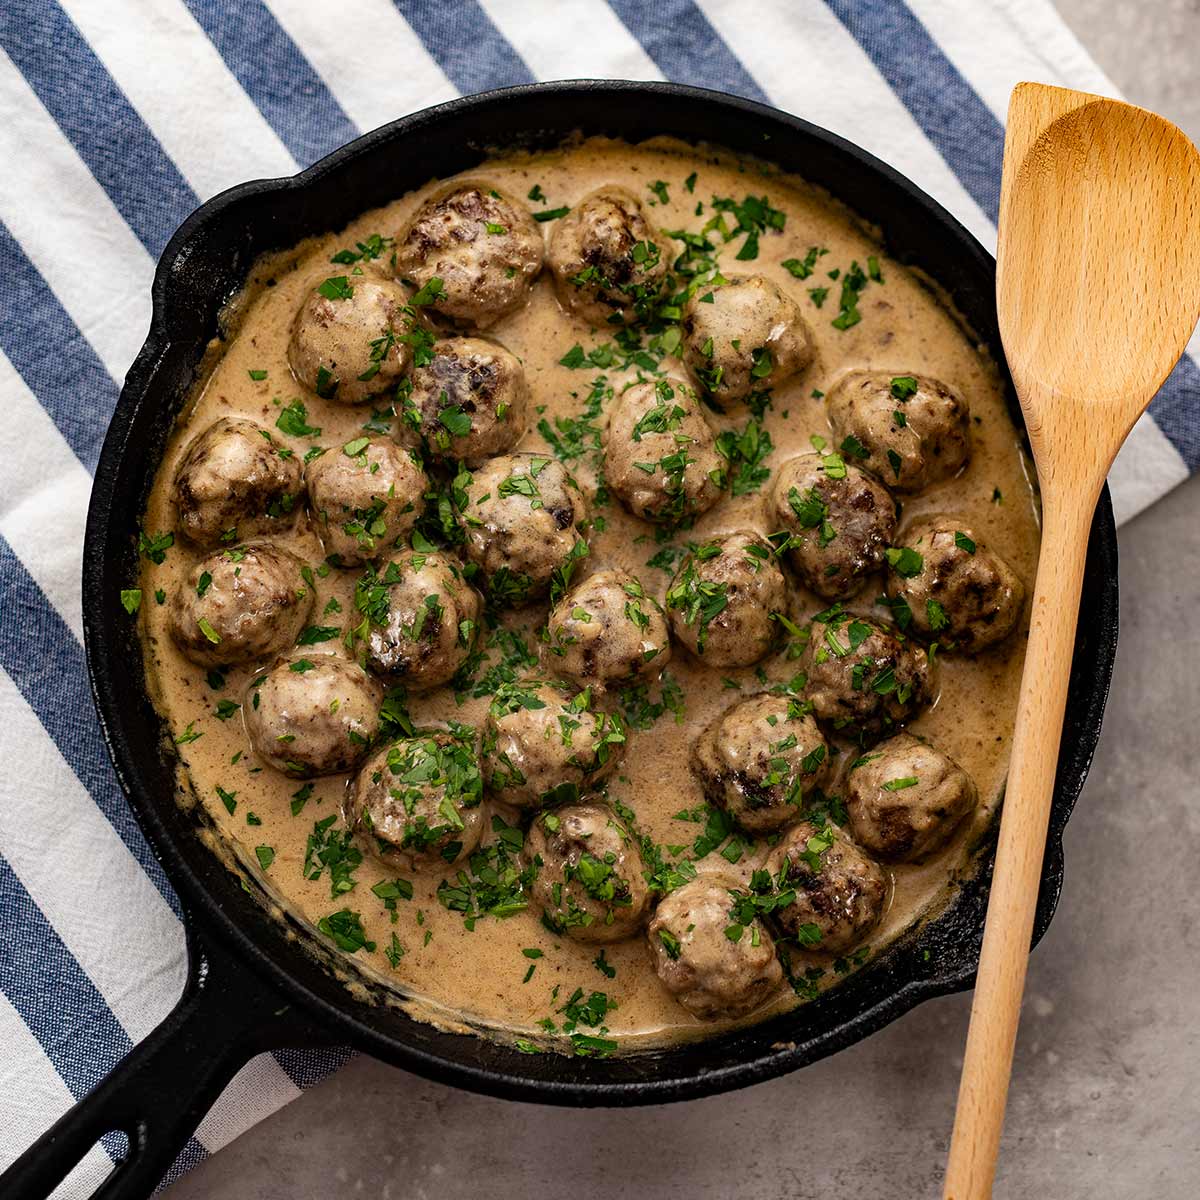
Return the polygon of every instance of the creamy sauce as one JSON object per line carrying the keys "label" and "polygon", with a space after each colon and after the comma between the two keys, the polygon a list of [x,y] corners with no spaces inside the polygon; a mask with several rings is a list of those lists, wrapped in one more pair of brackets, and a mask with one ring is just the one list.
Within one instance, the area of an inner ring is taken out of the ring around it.
{"label": "creamy sauce", "polygon": [[[521,199],[538,183],[549,207],[573,204],[602,183],[620,183],[641,197],[659,228],[698,230],[711,215],[710,198],[766,194],[788,216],[783,232],[763,234],[754,262],[735,262],[741,237],[720,248],[723,271],[766,274],[799,302],[817,340],[813,367],[777,389],[763,423],[775,443],[767,467],[810,448],[810,436],[830,434],[821,393],[844,369],[861,368],[933,375],[965,395],[972,412],[973,455],[964,474],[905,501],[902,523],[922,513],[953,513],[1031,582],[1038,550],[1037,500],[994,367],[935,294],[913,274],[888,258],[850,214],[813,188],[753,165],[664,141],[641,147],[597,139],[547,154],[501,157],[472,172]],[[214,714],[221,697],[239,701],[252,670],[233,669],[219,694],[172,645],[154,591],[179,589],[198,554],[180,539],[161,565],[144,564],[141,617],[148,671],[159,708],[176,736],[190,729],[203,735],[180,746],[182,794],[196,794],[246,870],[259,876],[272,899],[315,938],[319,918],[347,906],[358,911],[376,950],[354,954],[353,966],[388,983],[413,1011],[436,1021],[546,1039],[538,1021],[553,1018],[575,989],[603,991],[619,1005],[604,1018],[611,1036],[631,1045],[693,1037],[728,1027],[699,1022],[659,984],[642,937],[605,948],[613,979],[593,965],[598,951],[547,931],[533,907],[508,919],[481,918],[472,932],[436,899],[437,885],[457,868],[410,877],[414,897],[398,901],[396,922],[370,889],[398,872],[366,856],[350,893],[332,900],[327,876],[309,882],[301,870],[313,821],[339,813],[346,777],[317,779],[300,813],[291,814],[298,783],[258,765],[238,712],[224,721]],[[236,414],[256,419],[301,456],[313,443],[336,448],[359,435],[372,407],[349,407],[302,395],[320,438],[290,438],[274,429],[281,408],[301,393],[286,364],[289,323],[314,278],[339,273],[330,255],[375,233],[393,235],[432,188],[432,184],[259,268],[236,307],[233,333],[183,414],[162,463],[143,523],[149,533],[176,528],[169,485],[187,441],[218,417]],[[1012,638],[976,659],[942,657],[939,700],[910,726],[958,761],[978,783],[981,805],[942,854],[924,865],[892,867],[889,909],[868,944],[873,955],[912,924],[944,906],[1002,792],[1027,631],[1024,620]],[[744,689],[734,693],[677,645],[668,670],[686,696],[686,718],[678,724],[668,711],[648,732],[635,732],[608,794],[635,810],[641,831],[663,844],[690,846],[704,827],[672,816],[704,803],[687,761],[696,732],[739,696],[762,690],[753,668],[724,673]],[[579,415],[598,370],[565,368],[558,361],[577,342],[587,349],[609,339],[563,314],[545,271],[528,306],[486,331],[524,361],[534,406],[547,418]],[[618,567],[634,572],[661,602],[670,574],[645,563],[660,549],[651,530],[612,502],[600,510],[608,526],[593,538],[588,570]],[[762,510],[763,490],[721,502],[675,543],[749,526],[770,534]],[[861,322],[844,332],[832,327],[841,285],[826,275],[878,256],[883,282],[870,282],[860,297]],[[456,703],[452,692],[441,689],[408,705],[417,722],[483,722],[488,698]],[[356,571],[332,571],[318,582],[313,621],[340,625],[345,618],[319,616],[331,596],[351,613]],[[283,543],[316,568],[325,554],[303,517]],[[809,280],[795,280],[780,263],[803,258],[812,245],[828,248]],[[505,617],[536,648],[544,604]],[[760,664],[771,681],[789,679],[797,668],[781,654]],[[847,606],[879,616],[877,579]],[[787,988],[747,1020],[757,1020],[798,1003]],[[807,618],[827,605],[798,590],[793,614]],[[530,427],[518,449],[545,451],[532,409]],[[595,472],[581,459],[570,464],[586,490],[595,490]],[[715,429],[744,427],[748,413],[711,417]],[[384,954],[394,932],[406,952],[393,969]],[[669,184],[669,203],[650,206],[656,179]],[[764,856],[762,847],[745,855],[736,869],[748,873]],[[263,872],[254,848],[271,847],[275,857]],[[807,295],[816,285],[830,288],[821,309]],[[237,794],[232,814],[216,789]],[[692,194],[683,185],[694,170],[699,175]],[[626,377],[609,372],[617,391]],[[820,987],[839,978],[828,969]]]}

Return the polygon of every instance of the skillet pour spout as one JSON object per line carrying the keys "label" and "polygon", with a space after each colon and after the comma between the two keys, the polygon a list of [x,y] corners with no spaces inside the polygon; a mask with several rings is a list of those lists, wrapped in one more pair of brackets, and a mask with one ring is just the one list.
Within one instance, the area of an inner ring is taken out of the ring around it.
{"label": "skillet pour spout", "polygon": [[[547,149],[574,135],[605,135],[636,142],[663,135],[759,157],[826,190],[880,230],[888,253],[936,281],[997,364],[1004,361],[995,317],[995,262],[959,223],[897,171],[833,134],[752,101],[673,84],[578,81],[520,87],[468,97],[409,116],[357,139],[294,178],[250,182],[210,200],[185,222],[165,250],[154,280],[152,328],[122,390],[96,473],[84,548],[84,626],[93,693],[116,773],[184,906],[190,974],[180,1003],[159,1028],[0,1178],[0,1193],[11,1200],[46,1197],[97,1140],[113,1130],[127,1134],[130,1150],[96,1195],[108,1198],[148,1196],[230,1078],[256,1052],[294,1045],[347,1045],[441,1082],[501,1097],[574,1106],[635,1105],[687,1099],[741,1087],[797,1069],[869,1035],[925,999],[970,987],[978,960],[994,841],[979,847],[978,868],[943,913],[907,934],[837,987],[789,1013],[711,1039],[601,1059],[525,1054],[497,1041],[436,1029],[362,989],[352,991],[263,904],[199,837],[198,805],[180,804],[175,758],[148,693],[135,626],[112,600],[137,572],[136,531],[162,452],[212,339],[221,336],[222,311],[261,256],[338,227],[428,181],[473,168],[495,148]],[[1116,539],[1107,489],[1091,526],[1082,606],[1035,929],[1039,939],[1050,921],[1063,879],[1062,832],[1092,762],[1111,674],[1117,634]]]}

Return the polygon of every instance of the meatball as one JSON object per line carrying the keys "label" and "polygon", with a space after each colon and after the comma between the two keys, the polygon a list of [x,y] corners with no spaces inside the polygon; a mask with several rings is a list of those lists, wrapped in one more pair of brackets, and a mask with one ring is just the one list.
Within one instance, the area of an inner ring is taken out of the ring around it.
{"label": "meatball", "polygon": [[331,449],[306,465],[305,472],[310,507],[326,550],[341,567],[357,566],[391,552],[408,535],[426,506],[425,494],[430,484],[423,470],[411,455],[386,438],[358,438],[337,450]]}
{"label": "meatball", "polygon": [[[744,925],[733,918],[735,880],[705,874],[686,883],[661,899],[648,927],[648,941],[654,966],[661,981],[683,1007],[702,1020],[733,1019],[752,1012],[778,991],[784,976],[771,935],[757,918]],[[728,934],[740,925],[741,932],[735,941]]]}
{"label": "meatball", "polygon": [[796,303],[767,278],[757,275],[746,278],[736,278],[719,285],[705,285],[689,298],[683,309],[681,355],[698,385],[720,409],[728,409],[754,392],[774,388],[808,367],[814,358],[813,336]]}
{"label": "meatball", "polygon": [[817,719],[864,741],[876,740],[911,718],[932,700],[935,693],[933,674],[926,651],[901,633],[894,624],[847,612],[830,610],[810,625],[809,636],[800,664],[807,678],[805,694]]}
{"label": "meatball", "polygon": [[853,458],[899,492],[916,492],[956,474],[970,458],[969,407],[966,401],[945,384],[929,378],[909,375],[893,376],[886,372],[852,371],[838,380],[827,396],[829,418],[842,455]]}
{"label": "meatball", "polygon": [[972,531],[950,516],[921,520],[905,530],[901,546],[888,550],[888,590],[894,614],[906,621],[911,613],[910,628],[922,637],[937,641],[942,648],[974,654],[1006,638],[1015,628],[1023,612],[1025,593],[1020,579],[1004,559],[977,541]]}
{"label": "meatball", "polygon": [[289,451],[282,451],[267,430],[249,419],[224,417],[219,419],[191,441],[174,476],[171,498],[178,512],[180,531],[193,543],[205,549],[292,528],[301,482],[301,462]]}
{"label": "meatball", "polygon": [[785,934],[796,939],[803,949],[829,955],[844,954],[859,945],[878,924],[884,911],[888,883],[881,868],[833,825],[803,821],[788,831],[767,858],[767,869],[775,882],[778,896],[786,900],[786,893],[794,889],[795,899],[774,908],[773,917]]}
{"label": "meatball", "polygon": [[445,731],[425,731],[400,740],[374,754],[361,769],[346,797],[346,823],[359,834],[370,851],[383,861],[397,861],[413,871],[430,870],[460,861],[478,846],[483,832],[482,779],[475,747],[465,739]]}
{"label": "meatball", "polygon": [[362,275],[328,277],[312,288],[293,319],[287,357],[295,378],[305,388],[323,398],[348,405],[362,404],[373,396],[396,387],[413,358],[407,335],[415,324],[406,289],[395,281]]}
{"label": "meatball", "polygon": [[830,775],[830,750],[815,721],[795,698],[763,694],[736,703],[703,729],[693,748],[692,768],[710,802],[725,809],[751,834],[768,834],[796,820],[803,810],[806,793],[822,787]]}
{"label": "meatball", "polygon": [[413,447],[424,445],[430,457],[441,462],[461,461],[474,468],[491,456],[509,451],[522,437],[527,422],[528,388],[523,367],[515,355],[496,343],[476,338],[455,338],[437,342],[429,363],[413,368],[411,393],[404,401],[396,436],[403,444]]}
{"label": "meatball", "polygon": [[412,691],[425,691],[449,681],[469,656],[476,638],[481,607],[480,595],[465,581],[460,564],[446,553],[415,551],[390,561],[381,572],[369,567],[355,587],[355,610],[350,625],[351,640],[360,643],[366,667],[390,682],[400,683]]}
{"label": "meatball", "polygon": [[298,778],[336,774],[352,770],[366,754],[377,729],[383,696],[381,686],[357,664],[329,653],[280,660],[272,669],[250,681],[243,706],[247,733],[258,757],[275,769]]}
{"label": "meatball", "polygon": [[802,583],[820,597],[831,600],[847,598],[860,592],[868,576],[883,565],[885,549],[891,544],[896,524],[896,504],[887,489],[873,476],[837,455],[802,454],[785,462],[777,471],[766,509],[772,528],[788,532],[786,554]]}
{"label": "meatball", "polygon": [[588,577],[562,598],[549,614],[544,646],[547,666],[556,674],[568,678],[582,688],[590,687],[601,693],[657,677],[671,657],[668,623],[658,603],[648,595],[638,579],[619,570],[602,570]]}
{"label": "meatball", "polygon": [[425,200],[396,241],[396,275],[428,293],[428,306],[451,323],[482,330],[527,302],[532,282],[543,267],[544,240],[529,212],[486,181],[469,180],[452,184]]}
{"label": "meatball", "polygon": [[666,605],[675,637],[706,664],[716,668],[749,666],[769,652],[780,628],[773,614],[787,612],[787,587],[770,544],[750,530],[740,530],[699,546],[683,561],[666,595]]}
{"label": "meatball", "polygon": [[594,707],[590,690],[578,692],[566,686],[533,678],[499,686],[490,706],[484,732],[482,758],[485,782],[498,799],[523,808],[564,801],[578,801],[581,794],[609,777],[625,752],[626,732],[619,717]]}
{"label": "meatball", "polygon": [[953,759],[927,743],[905,732],[878,745],[873,753],[865,755],[854,764],[846,780],[846,804],[852,832],[857,842],[881,860],[898,862],[920,861],[942,847],[963,817],[977,806],[978,796],[974,781]]}
{"label": "meatball", "polygon": [[627,325],[647,314],[665,284],[669,251],[667,240],[649,221],[639,200],[624,188],[609,185],[590,194],[556,224],[550,243],[549,262],[562,306],[592,325]]}
{"label": "meatball", "polygon": [[717,503],[725,487],[726,462],[717,449],[715,437],[690,388],[677,379],[665,379],[638,383],[626,391],[611,416],[604,453],[604,474],[611,490],[634,516],[668,526],[685,525]]}
{"label": "meatball", "polygon": [[266,659],[293,645],[310,617],[315,594],[302,578],[303,562],[287,551],[266,543],[253,543],[209,555],[193,567],[183,588],[172,593],[168,615],[169,630],[180,651],[191,661],[205,667],[230,666]]}
{"label": "meatball", "polygon": [[526,839],[525,853],[536,872],[531,891],[547,922],[574,940],[590,943],[608,943],[632,936],[643,924],[650,899],[641,856],[635,839],[607,806],[600,804],[575,804],[540,814],[534,819]]}
{"label": "meatball", "polygon": [[557,459],[529,454],[512,454],[491,459],[473,475],[465,489],[466,499],[457,518],[466,538],[466,554],[482,571],[492,601],[501,604],[520,604],[549,590],[552,584],[565,589],[576,561],[588,554],[584,528],[588,515],[586,500],[577,482]]}

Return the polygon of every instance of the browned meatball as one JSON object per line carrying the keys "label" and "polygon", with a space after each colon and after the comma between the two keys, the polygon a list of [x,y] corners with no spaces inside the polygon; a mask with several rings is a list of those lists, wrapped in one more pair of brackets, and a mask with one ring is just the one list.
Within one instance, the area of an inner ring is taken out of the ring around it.
{"label": "browned meatball", "polygon": [[595,706],[590,690],[577,691],[566,685],[533,678],[500,685],[492,700],[484,730],[482,757],[485,781],[493,794],[507,803],[524,807],[578,800],[581,794],[599,785],[616,767],[625,752],[626,734],[622,719]]}
{"label": "browned meatball", "polygon": [[368,569],[355,587],[355,611],[350,618],[351,641],[359,643],[367,668],[390,682],[401,683],[413,691],[423,691],[448,682],[468,658],[477,636],[481,602],[478,592],[465,581],[460,564],[446,553],[413,551],[390,561],[382,570]]}
{"label": "browned meatball", "polygon": [[795,897],[790,903],[780,903],[773,911],[773,917],[783,931],[807,951],[839,956],[855,948],[873,931],[883,915],[888,883],[881,868],[832,824],[820,826],[805,820],[788,831],[767,858],[767,868],[774,881],[778,896],[794,889]]}
{"label": "browned meatball", "polygon": [[357,664],[332,654],[301,654],[279,661],[271,670],[249,681],[243,708],[247,733],[258,757],[275,769],[299,779],[351,771],[366,754],[377,729],[383,694],[380,685]]}
{"label": "browned meatball", "polygon": [[528,388],[523,367],[517,357],[498,344],[478,338],[453,338],[437,342],[428,364],[413,368],[411,393],[405,398],[396,431],[397,440],[410,447],[424,446],[431,459],[444,462],[461,461],[474,468],[490,457],[510,450],[522,438],[527,420]]}
{"label": "browned meatball", "polygon": [[422,204],[396,242],[396,275],[422,289],[417,298],[429,300],[429,307],[455,324],[482,330],[527,302],[532,282],[541,270],[544,251],[543,238],[527,209],[484,180],[465,180],[445,186]]}
{"label": "browned meatball", "polygon": [[[703,1020],[732,1019],[746,1015],[762,1005],[781,988],[783,973],[771,935],[757,918],[746,924],[733,920],[735,880],[704,874],[663,896],[649,924],[647,938],[655,970],[665,987],[685,1009]],[[738,930],[736,941],[729,934]]]}
{"label": "browned meatball", "polygon": [[875,478],[839,455],[801,454],[779,466],[766,508],[772,528],[788,532],[787,557],[804,585],[824,599],[846,599],[861,590],[868,576],[884,564],[884,552],[895,534],[896,504],[887,489]]}
{"label": "browned meatball", "polygon": [[914,716],[934,698],[935,690],[930,663],[925,649],[903,635],[895,625],[852,613],[832,610],[812,622],[800,665],[807,678],[805,693],[818,720],[836,730],[868,742],[884,735]]}
{"label": "browned meatball", "polygon": [[970,528],[952,517],[936,517],[921,520],[904,531],[900,545],[888,551],[888,589],[894,615],[920,636],[937,642],[942,649],[974,654],[1006,638],[1020,621],[1026,592],[1018,576],[1000,555],[978,542]]}
{"label": "browned meatball", "polygon": [[594,573],[571,590],[558,602],[549,615],[544,646],[545,663],[550,670],[571,680],[582,688],[592,687],[599,693],[656,678],[671,658],[667,621],[656,601],[648,595],[640,581],[620,570],[605,570]]}
{"label": "browned meatball", "polygon": [[965,399],[943,383],[927,377],[876,372],[854,371],[843,376],[828,393],[827,404],[836,444],[843,456],[872,471],[895,491],[916,492],[956,474],[970,458],[969,407]]}
{"label": "browned meatball", "polygon": [[253,543],[212,554],[194,565],[183,588],[172,593],[167,617],[173,639],[187,659],[205,667],[228,666],[264,660],[293,645],[307,622],[313,606],[314,593],[302,577],[303,563],[289,552],[266,543]]}
{"label": "browned meatball", "polygon": [[824,786],[830,774],[829,748],[815,721],[796,699],[765,694],[737,702],[703,729],[694,746],[692,767],[710,802],[726,809],[751,834],[770,833],[796,820],[803,811],[806,794]]}
{"label": "browned meatball", "polygon": [[788,606],[787,588],[771,545],[751,530],[740,530],[701,545],[685,558],[666,595],[666,607],[675,637],[707,665],[716,668],[749,666],[768,653],[781,628],[773,614],[786,614]]}
{"label": "browned meatball", "polygon": [[349,405],[363,404],[373,396],[394,388],[412,361],[412,350],[406,338],[414,323],[407,290],[395,281],[370,276],[349,274],[318,280],[297,312],[292,324],[287,359],[299,384],[322,398]]}
{"label": "browned meatball", "polygon": [[465,535],[467,556],[480,568],[492,603],[517,605],[547,592],[556,583],[558,591],[566,586],[577,560],[587,555],[585,531],[588,514],[585,497],[574,478],[557,459],[530,454],[510,454],[491,459],[475,472],[465,488],[466,500],[457,518]]}
{"label": "browned meatball", "polygon": [[718,502],[724,490],[726,462],[717,450],[715,436],[699,407],[692,389],[675,378],[638,383],[626,391],[611,416],[604,453],[604,474],[610,488],[627,510],[642,519],[669,526],[686,525]]}
{"label": "browned meatball", "polygon": [[307,464],[305,474],[311,511],[326,550],[341,567],[357,566],[392,552],[410,533],[426,504],[425,495],[430,485],[424,471],[409,453],[387,439],[363,437],[332,449]]}
{"label": "browned meatball", "polygon": [[941,849],[963,817],[977,806],[978,796],[974,781],[953,759],[927,743],[905,732],[880,743],[871,754],[864,755],[853,764],[846,780],[846,803],[851,829],[857,842],[881,860],[902,862],[918,861]]}
{"label": "browned meatball", "polygon": [[475,748],[467,739],[442,731],[428,731],[400,740],[374,754],[363,766],[346,798],[346,820],[372,854],[386,862],[397,861],[413,871],[430,871],[458,861],[476,849],[483,831],[482,778]]}
{"label": "browned meatball", "polygon": [[537,872],[531,890],[535,902],[541,907],[545,920],[574,940],[591,943],[608,943],[634,935],[643,924],[650,898],[637,841],[606,805],[578,803],[536,816],[526,839],[524,854]]}
{"label": "browned meatball", "polygon": [[668,240],[651,224],[639,200],[624,188],[610,184],[590,194],[556,224],[549,247],[549,262],[562,306],[595,326],[630,324],[650,311],[664,284],[670,252]]}
{"label": "browned meatball", "polygon": [[809,366],[814,356],[813,338],[797,304],[767,278],[757,275],[702,287],[684,304],[681,354],[698,385],[720,408],[727,410],[754,392],[776,387]]}
{"label": "browned meatball", "polygon": [[180,531],[195,544],[205,549],[292,528],[301,484],[301,464],[291,451],[283,450],[268,431],[249,419],[224,417],[211,424],[189,444],[173,479],[171,498],[178,512]]}

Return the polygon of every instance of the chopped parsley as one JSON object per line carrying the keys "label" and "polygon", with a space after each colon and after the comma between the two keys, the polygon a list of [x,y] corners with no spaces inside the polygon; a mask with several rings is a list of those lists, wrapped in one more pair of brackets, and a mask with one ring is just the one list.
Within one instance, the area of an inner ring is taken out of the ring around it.
{"label": "chopped parsley", "polygon": [[374,951],[377,945],[368,939],[359,912],[344,908],[318,920],[317,926],[320,931],[332,939],[341,950],[352,953],[364,948],[369,951]]}
{"label": "chopped parsley", "polygon": [[331,898],[335,899],[354,888],[353,872],[362,864],[362,853],[354,844],[352,832],[347,828],[333,828],[337,819],[336,813],[315,822],[308,837],[302,871],[305,878],[311,881],[319,880],[324,872],[328,874]]}
{"label": "chopped parsley", "polygon": [[758,421],[752,418],[740,433],[729,430],[721,432],[716,439],[716,449],[727,461],[726,472],[733,496],[740,496],[757,490],[770,477],[770,469],[761,464],[774,449],[770,433],[763,428]]}
{"label": "chopped parsley", "polygon": [[860,294],[867,284],[867,277],[862,271],[857,262],[852,262],[842,279],[842,287],[838,314],[831,323],[836,328],[843,331],[861,322],[861,314],[858,308]]}
{"label": "chopped parsley", "polygon": [[911,578],[921,573],[924,565],[923,556],[913,548],[907,547],[889,547],[885,553],[888,564],[896,573],[905,578]]}
{"label": "chopped parsley", "polygon": [[297,397],[282,409],[276,421],[276,426],[280,431],[289,436],[300,437],[314,437],[320,435],[321,427],[308,426],[306,405]]}
{"label": "chopped parsley", "polygon": [[346,275],[326,278],[318,287],[318,292],[325,298],[331,300],[351,299],[354,294],[354,290]]}
{"label": "chopped parsley", "polygon": [[139,535],[139,541],[138,546],[139,552],[156,565],[160,565],[165,561],[167,550],[174,546],[174,534],[170,531],[151,536],[142,531]]}
{"label": "chopped parsley", "polygon": [[803,260],[792,258],[783,261],[781,265],[795,278],[803,280],[812,275],[819,257],[828,253],[827,249],[815,246],[809,248],[808,252]]}

